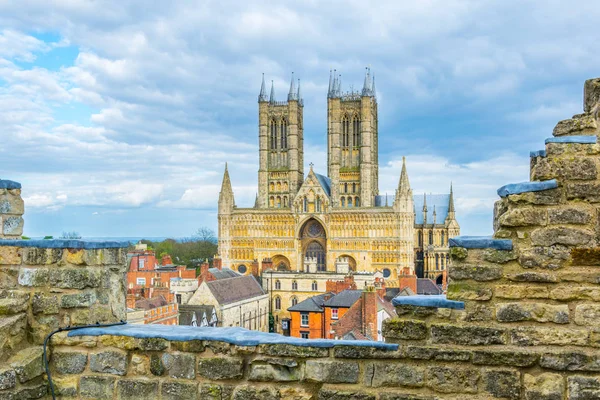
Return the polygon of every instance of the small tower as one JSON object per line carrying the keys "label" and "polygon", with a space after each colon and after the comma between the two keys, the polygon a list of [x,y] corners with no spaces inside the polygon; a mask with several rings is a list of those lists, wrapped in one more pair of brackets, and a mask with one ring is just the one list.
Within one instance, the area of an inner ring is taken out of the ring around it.
{"label": "small tower", "polygon": [[455,208],[452,183],[450,189],[448,208],[448,213],[445,221],[445,225],[448,230],[448,238],[454,237],[460,235],[460,227],[456,219],[455,212]]}
{"label": "small tower", "polygon": [[409,179],[406,167],[406,160],[404,156],[402,159],[402,168],[397,188],[395,194],[394,202],[393,206],[396,211],[401,212],[408,212],[412,213],[414,208],[413,192],[410,186]]}
{"label": "small tower", "polygon": [[221,190],[219,194],[218,207],[218,214],[230,214],[235,206],[235,202],[234,195],[231,184],[227,163],[226,162],[222,183]]}
{"label": "small tower", "polygon": [[424,199],[422,211],[423,215],[423,226],[425,227],[427,224],[427,213],[428,209],[427,208],[426,193],[424,193]]}

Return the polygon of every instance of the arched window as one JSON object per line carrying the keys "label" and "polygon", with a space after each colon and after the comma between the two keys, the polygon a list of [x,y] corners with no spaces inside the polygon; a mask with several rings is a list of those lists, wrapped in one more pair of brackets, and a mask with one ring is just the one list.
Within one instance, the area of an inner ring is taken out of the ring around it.
{"label": "arched window", "polygon": [[356,115],[353,119],[353,146],[355,147],[359,147],[360,145],[360,122],[357,116]]}
{"label": "arched window", "polygon": [[281,308],[281,300],[279,296],[276,296],[274,300],[274,309],[276,310],[280,310]]}
{"label": "arched window", "polygon": [[280,280],[276,280],[275,283],[275,288],[276,290],[280,290],[281,288],[281,284]]}
{"label": "arched window", "polygon": [[298,299],[294,296],[292,296],[291,299],[291,305],[294,306],[298,303]]}
{"label": "arched window", "polygon": [[345,207],[345,199],[343,196],[341,199],[341,206],[344,207]]}
{"label": "arched window", "polygon": [[281,197],[279,196],[277,196],[276,200],[276,204],[277,208],[281,208]]}
{"label": "arched window", "polygon": [[275,120],[273,118],[270,123],[270,146],[271,150],[276,150],[277,148],[277,124]]}
{"label": "arched window", "polygon": [[439,270],[439,254],[436,254],[435,257],[436,270]]}
{"label": "arched window", "polygon": [[325,262],[326,254],[324,249],[322,245],[316,241],[312,241],[308,246],[305,253],[305,257],[316,258],[317,260],[317,271],[325,271],[325,266],[326,266]]}
{"label": "arched window", "polygon": [[292,281],[292,290],[298,290],[298,284],[296,280]]}
{"label": "arched window", "polygon": [[287,196],[284,196],[283,199],[283,203],[284,207],[288,207],[288,200]]}
{"label": "arched window", "polygon": [[348,193],[348,185],[346,182],[344,185],[344,193]]}
{"label": "arched window", "polygon": [[318,290],[318,286],[317,281],[313,281],[311,287],[312,291],[316,291]]}
{"label": "arched window", "polygon": [[270,191],[273,192],[275,188],[275,186],[273,182],[272,181],[269,185],[270,187]]}
{"label": "arched window", "polygon": [[321,199],[319,198],[317,198],[316,202],[316,206],[317,212],[321,212]]}
{"label": "arched window", "polygon": [[348,207],[352,207],[353,205],[352,197],[348,197],[347,199],[347,203]]}
{"label": "arched window", "polygon": [[419,231],[418,234],[418,246],[421,247],[423,246],[423,236],[421,231]]}
{"label": "arched window", "polygon": [[352,186],[352,193],[356,193],[356,183],[353,183]]}
{"label": "arched window", "polygon": [[342,122],[342,147],[350,147],[349,136],[350,129],[349,120],[347,116],[344,116]]}
{"label": "arched window", "polygon": [[284,117],[281,122],[281,133],[280,138],[281,136],[280,145],[282,150],[286,150],[287,148],[287,122]]}
{"label": "arched window", "polygon": [[269,199],[269,203],[270,207],[274,207],[274,198],[272,195]]}
{"label": "arched window", "polygon": [[444,246],[445,244],[445,233],[443,230],[441,233],[441,245]]}
{"label": "arched window", "polygon": [[308,211],[308,201],[306,197],[304,197],[303,200],[303,211],[306,212]]}
{"label": "arched window", "polygon": [[355,207],[359,207],[360,205],[359,197],[355,197]]}
{"label": "arched window", "polygon": [[432,245],[433,243],[433,232],[431,229],[429,232],[429,244]]}

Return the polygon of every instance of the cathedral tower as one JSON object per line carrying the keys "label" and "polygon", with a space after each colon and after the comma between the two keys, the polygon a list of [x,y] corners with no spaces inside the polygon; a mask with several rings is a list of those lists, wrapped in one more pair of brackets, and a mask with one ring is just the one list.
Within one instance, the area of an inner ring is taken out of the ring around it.
{"label": "cathedral tower", "polygon": [[377,103],[374,77],[371,77],[370,69],[367,68],[362,91],[341,92],[341,77],[335,70],[330,76],[328,96],[328,175],[332,181],[331,198],[334,207],[371,207],[375,205],[375,197],[378,193],[378,139],[377,116]]}
{"label": "cathedral tower", "polygon": [[265,88],[264,74],[258,99],[259,107],[259,171],[258,175],[259,191],[256,204],[257,208],[289,208],[293,199],[304,179],[303,168],[303,104],[299,80],[297,90],[292,72],[292,78],[288,95],[286,101],[276,101],[273,81],[268,99]]}

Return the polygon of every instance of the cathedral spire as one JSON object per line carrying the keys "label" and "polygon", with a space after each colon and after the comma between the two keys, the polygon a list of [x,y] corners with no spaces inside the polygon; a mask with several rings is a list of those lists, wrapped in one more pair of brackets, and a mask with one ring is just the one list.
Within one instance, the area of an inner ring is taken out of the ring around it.
{"label": "cathedral spire", "polygon": [[221,188],[219,195],[219,199],[218,203],[219,213],[231,211],[235,205],[234,195],[231,184],[230,177],[228,171],[228,166],[226,162]]}
{"label": "cathedral spire", "polygon": [[266,102],[267,100],[266,90],[265,86],[264,73],[262,75],[262,80],[260,92],[258,97],[258,101],[261,102]]}
{"label": "cathedral spire", "polygon": [[374,73],[372,77],[371,95],[376,99],[377,96],[376,95],[375,76]]}
{"label": "cathedral spire", "polygon": [[258,193],[256,193],[255,201],[254,206],[254,208],[259,208],[259,204]]}
{"label": "cathedral spire", "polygon": [[303,101],[302,97],[301,88],[300,79],[298,79],[297,99],[301,104],[302,106]]}
{"label": "cathedral spire", "polygon": [[423,215],[423,224],[426,225],[427,223],[427,208],[426,197],[426,193],[424,193],[424,198],[422,211]]}
{"label": "cathedral spire", "polygon": [[454,200],[453,195],[453,189],[452,182],[450,188],[449,202],[449,206],[448,211],[451,212],[455,212]]}
{"label": "cathedral spire", "polygon": [[406,168],[406,161],[404,155],[402,158],[402,168],[400,177],[398,185],[398,194],[408,194],[410,190],[410,185],[408,175]]}
{"label": "cathedral spire", "polygon": [[371,96],[372,94],[370,71],[369,67],[366,67],[366,71],[365,76],[364,83],[362,91],[362,96]]}
{"label": "cathedral spire", "polygon": [[290,84],[290,87],[288,95],[288,101],[298,100],[297,94],[295,86],[294,75],[293,71]]}
{"label": "cathedral spire", "polygon": [[333,76],[331,68],[330,70],[329,82],[328,93],[328,98],[331,98],[333,94]]}
{"label": "cathedral spire", "polygon": [[271,87],[269,103],[273,103],[276,101],[275,98],[274,84],[272,79],[271,83],[272,83]]}
{"label": "cathedral spire", "polygon": [[337,97],[341,97],[342,96],[341,85],[341,74],[339,74],[337,80],[336,95]]}

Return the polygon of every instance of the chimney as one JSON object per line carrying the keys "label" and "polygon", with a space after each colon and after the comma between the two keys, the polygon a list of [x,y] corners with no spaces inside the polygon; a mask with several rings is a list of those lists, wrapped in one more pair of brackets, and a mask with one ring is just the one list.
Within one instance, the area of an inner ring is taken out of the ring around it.
{"label": "chimney", "polygon": [[172,265],[173,263],[171,256],[167,254],[166,254],[162,256],[161,261],[161,265],[164,266],[168,265]]}
{"label": "chimney", "polygon": [[386,291],[385,280],[382,278],[376,278],[375,284],[375,288],[378,295],[381,299],[384,299],[386,295]]}
{"label": "chimney", "polygon": [[405,268],[402,275],[399,275],[399,289],[402,290],[407,287],[411,289],[413,293],[417,294],[417,276],[406,272],[409,272],[407,268]]}
{"label": "chimney", "polygon": [[262,266],[261,270],[264,271],[268,269],[272,269],[273,265],[272,259],[270,258],[264,258],[262,261]]}
{"label": "chimney", "polygon": [[213,267],[218,269],[219,270],[223,269],[222,268],[222,260],[220,256],[215,256],[213,259]]}
{"label": "chimney", "polygon": [[254,259],[251,265],[251,274],[258,280],[260,276],[259,265],[258,261],[255,259]]}
{"label": "chimney", "polygon": [[134,294],[127,294],[126,299],[126,304],[127,308],[134,309],[135,309],[135,306],[136,298]]}
{"label": "chimney", "polygon": [[447,269],[442,272],[442,289],[445,293],[447,289]]}
{"label": "chimney", "polygon": [[364,335],[371,338],[372,340],[377,341],[378,336],[377,315],[377,293],[374,287],[367,287],[362,293],[362,331]]}

